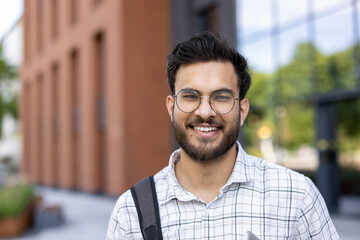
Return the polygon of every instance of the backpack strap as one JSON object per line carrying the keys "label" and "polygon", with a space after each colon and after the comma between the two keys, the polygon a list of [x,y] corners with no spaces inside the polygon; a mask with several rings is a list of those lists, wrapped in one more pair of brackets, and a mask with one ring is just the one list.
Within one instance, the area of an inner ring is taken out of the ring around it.
{"label": "backpack strap", "polygon": [[132,187],[131,191],[138,215],[140,227],[144,240],[161,240],[163,239],[162,235],[159,211],[158,201],[155,186],[153,175],[141,180]]}

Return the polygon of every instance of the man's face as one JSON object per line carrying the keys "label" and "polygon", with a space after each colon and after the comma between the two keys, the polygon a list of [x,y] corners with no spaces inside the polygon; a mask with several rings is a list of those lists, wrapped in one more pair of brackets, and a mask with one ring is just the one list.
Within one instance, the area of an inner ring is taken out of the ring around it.
{"label": "man's face", "polygon": [[[209,162],[220,157],[233,147],[237,139],[240,127],[243,123],[247,114],[249,108],[247,99],[243,99],[240,104],[236,99],[234,107],[229,113],[221,115],[214,112],[209,103],[209,97],[203,97],[200,105],[198,109],[191,113],[184,113],[176,106],[174,97],[168,95],[167,102],[167,106],[174,130],[176,138],[180,146],[193,160],[203,162]],[[176,74],[175,89],[175,94],[184,89],[189,89],[197,91],[202,96],[210,96],[214,91],[225,90],[230,91],[234,97],[239,97],[239,91],[237,77],[232,64],[229,62],[218,62],[212,61],[206,62],[196,63],[180,67]]]}

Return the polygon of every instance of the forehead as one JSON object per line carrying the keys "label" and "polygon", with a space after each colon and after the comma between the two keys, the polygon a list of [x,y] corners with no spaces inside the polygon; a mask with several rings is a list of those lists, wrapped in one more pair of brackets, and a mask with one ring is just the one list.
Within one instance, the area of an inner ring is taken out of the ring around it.
{"label": "forehead", "polygon": [[202,93],[210,93],[218,89],[226,88],[231,89],[235,92],[239,91],[237,77],[234,68],[231,62],[225,62],[211,61],[209,62],[205,62],[195,63],[179,67],[175,77],[175,91],[176,93],[185,88],[190,88],[195,89]]}

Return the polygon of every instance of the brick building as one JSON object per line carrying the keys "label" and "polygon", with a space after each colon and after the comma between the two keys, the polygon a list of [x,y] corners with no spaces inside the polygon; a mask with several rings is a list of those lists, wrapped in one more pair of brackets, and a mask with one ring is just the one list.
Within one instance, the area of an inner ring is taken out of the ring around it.
{"label": "brick building", "polygon": [[169,93],[166,77],[166,57],[170,48],[168,0],[157,0],[153,1],[141,0],[134,1],[100,0],[79,1],[75,0],[25,0],[24,5],[24,63],[21,70],[22,89],[20,102],[23,136],[23,172],[34,183],[49,186],[93,192],[102,192],[116,196],[142,177],[155,173],[166,165],[172,146],[170,122],[165,107],[165,97]]}

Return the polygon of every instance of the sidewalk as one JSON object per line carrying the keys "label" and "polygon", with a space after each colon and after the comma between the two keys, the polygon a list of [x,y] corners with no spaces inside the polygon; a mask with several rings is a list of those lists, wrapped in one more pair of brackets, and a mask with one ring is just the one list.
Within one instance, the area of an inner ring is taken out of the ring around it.
{"label": "sidewalk", "polygon": [[[37,192],[43,196],[45,204],[57,204],[62,206],[64,218],[64,222],[61,226],[38,229],[34,229],[30,230],[23,236],[19,238],[14,238],[11,240],[94,240],[105,239],[109,218],[114,205],[116,201],[116,198],[101,195],[97,195],[78,192],[55,189],[43,187],[38,187]],[[332,215],[332,219],[342,240],[355,240],[359,239],[360,233],[360,196],[343,196],[340,201],[340,215]]]}
{"label": "sidewalk", "polygon": [[42,187],[38,187],[36,190],[38,194],[42,196],[46,205],[55,204],[61,206],[64,220],[64,223],[59,226],[39,229],[31,229],[23,236],[19,238],[12,238],[12,240],[83,240],[94,240],[105,239],[108,224],[111,212],[116,202],[116,198],[102,195],[98,195],[79,192]]}
{"label": "sidewalk", "polygon": [[335,226],[341,239],[342,240],[356,240],[360,239],[360,196],[342,196],[340,199],[340,206],[338,215],[332,215],[332,219]]}

